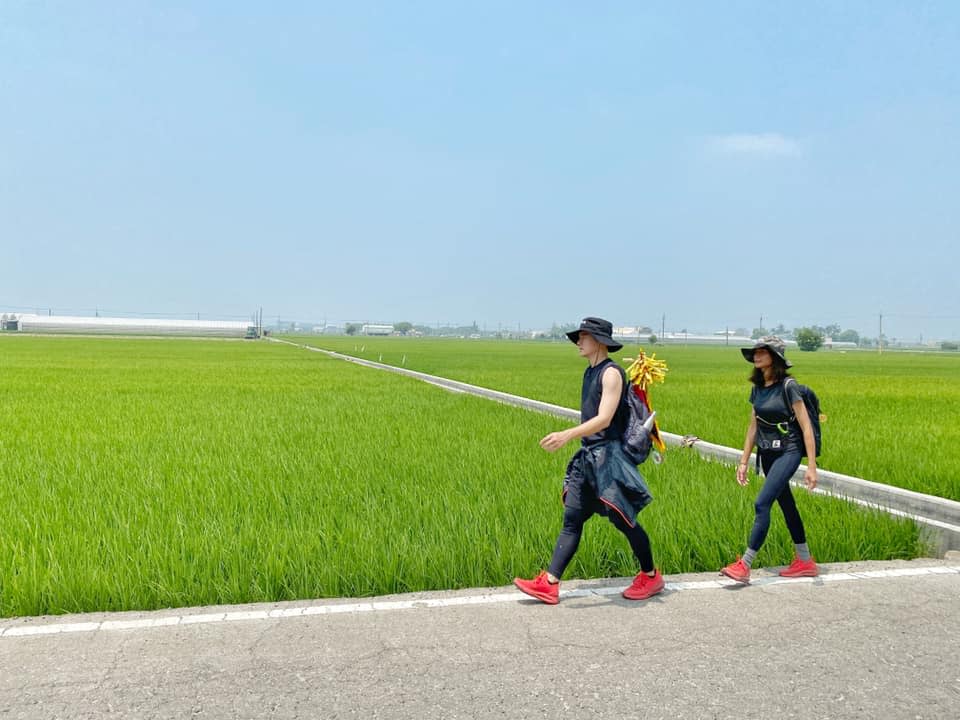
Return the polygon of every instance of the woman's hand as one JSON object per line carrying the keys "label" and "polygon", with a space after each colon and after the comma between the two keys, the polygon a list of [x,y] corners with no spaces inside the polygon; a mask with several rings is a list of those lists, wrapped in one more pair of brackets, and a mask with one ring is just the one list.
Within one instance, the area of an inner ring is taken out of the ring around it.
{"label": "woman's hand", "polygon": [[812,468],[808,466],[804,475],[804,481],[808,490],[812,490],[816,488],[818,479],[817,476],[817,470],[814,466]]}
{"label": "woman's hand", "polygon": [[542,438],[539,444],[541,447],[549,452],[553,452],[561,448],[572,438],[568,431],[556,431],[558,432],[553,432]]}
{"label": "woman's hand", "polygon": [[737,468],[736,474],[736,478],[739,485],[743,486],[747,485],[749,481],[748,474],[748,470],[749,466],[748,463],[740,463]]}

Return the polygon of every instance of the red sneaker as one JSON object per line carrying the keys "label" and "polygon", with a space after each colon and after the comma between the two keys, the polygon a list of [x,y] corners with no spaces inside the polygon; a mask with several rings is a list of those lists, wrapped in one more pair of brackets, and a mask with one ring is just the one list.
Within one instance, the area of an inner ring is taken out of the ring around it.
{"label": "red sneaker", "polygon": [[798,577],[816,577],[819,572],[815,561],[812,557],[806,561],[796,557],[791,564],[779,572],[780,576],[789,578]]}
{"label": "red sneaker", "polygon": [[743,562],[742,558],[738,556],[737,560],[721,569],[720,573],[740,583],[749,583],[750,575],[750,568]]}
{"label": "red sneaker", "polygon": [[548,580],[546,571],[543,571],[532,580],[526,580],[519,578],[514,579],[515,586],[523,592],[547,604],[556,605],[559,601],[559,582],[551,584]]}
{"label": "red sneaker", "polygon": [[656,570],[653,578],[641,571],[635,578],[630,586],[622,592],[624,598],[632,600],[644,600],[663,591],[665,584],[662,576],[659,570]]}

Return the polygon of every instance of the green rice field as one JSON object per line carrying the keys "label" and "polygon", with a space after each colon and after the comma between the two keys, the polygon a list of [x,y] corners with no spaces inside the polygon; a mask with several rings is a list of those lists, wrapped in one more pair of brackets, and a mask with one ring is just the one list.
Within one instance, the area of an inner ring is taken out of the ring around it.
{"label": "green rice field", "polygon": [[[815,388],[827,419],[823,426],[824,446],[820,466],[834,471],[960,501],[960,353],[852,352],[792,352],[792,375]],[[571,343],[486,341],[404,338],[296,337],[294,341],[451,378],[573,408],[579,408],[579,375],[585,365]],[[661,429],[737,448],[742,447],[750,410],[748,377],[751,370],[736,347],[659,345],[645,350],[666,361],[670,369],[667,381],[652,390]],[[636,356],[637,346],[627,345],[613,357],[622,360]]]}
{"label": "green rice field", "polygon": [[[564,421],[270,342],[0,336],[0,566],[0,617],[370,595],[420,590],[502,585],[545,566],[561,523],[560,482],[572,445],[552,455],[539,449],[538,439]],[[653,538],[656,563],[666,573],[717,569],[742,551],[751,521],[756,482],[745,490],[736,485],[731,467],[701,461],[694,452],[675,450],[662,466],[643,466],[656,500],[640,517]],[[417,368],[575,407],[583,363],[571,346],[453,343],[403,350],[399,344],[384,346],[384,362],[392,348]],[[917,557],[927,552],[914,523],[800,491],[798,500],[814,553],[820,561]],[[601,518],[590,523],[567,577],[625,576],[636,572],[626,542]],[[674,376],[654,392],[668,429],[704,414],[679,401],[687,374],[706,402],[710,362],[697,363],[692,349],[684,361],[664,351]],[[710,417],[723,418],[732,442],[748,409],[743,378],[747,365],[716,368],[733,407],[713,407]],[[757,565],[786,564],[793,554],[783,523],[776,518]],[[709,438],[710,421],[691,430]]]}

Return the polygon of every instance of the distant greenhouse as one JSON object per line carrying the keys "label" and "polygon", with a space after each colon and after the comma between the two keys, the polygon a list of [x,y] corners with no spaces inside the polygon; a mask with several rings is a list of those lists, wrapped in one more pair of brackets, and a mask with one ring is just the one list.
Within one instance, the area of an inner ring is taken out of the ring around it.
{"label": "distant greenhouse", "polygon": [[202,337],[253,338],[259,337],[255,323],[240,321],[192,320],[135,318],[89,317],[24,314],[17,313],[0,315],[0,325],[4,330],[32,333],[122,335]]}

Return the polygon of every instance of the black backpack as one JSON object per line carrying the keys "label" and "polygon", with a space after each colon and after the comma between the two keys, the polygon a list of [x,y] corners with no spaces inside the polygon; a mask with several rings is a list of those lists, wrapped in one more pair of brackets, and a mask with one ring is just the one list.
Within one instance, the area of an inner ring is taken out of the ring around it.
{"label": "black backpack", "polygon": [[[624,369],[614,362],[613,364],[620,372],[624,387],[623,396],[621,402],[626,409],[626,418],[621,442],[622,448],[627,458],[635,465],[640,465],[646,461],[654,447],[654,437],[658,431],[655,422],[656,412],[651,410],[646,399],[645,393],[634,383],[628,380]],[[654,458],[658,464],[661,460],[658,452]]]}
{"label": "black backpack", "polygon": [[[609,360],[610,365],[617,368],[620,372],[624,387],[621,404],[625,409],[626,419],[621,442],[622,448],[627,458],[636,465],[642,464],[649,456],[653,447],[653,437],[657,430],[654,422],[656,413],[648,408],[640,389],[626,378],[626,373],[615,361]],[[599,384],[602,377],[602,372],[596,376],[594,383]]]}
{"label": "black backpack", "polygon": [[[784,380],[783,385],[784,401],[787,407],[791,408],[786,390],[786,386],[788,382],[793,382],[797,384],[797,388],[806,408],[815,440],[815,453],[818,458],[821,454],[821,441],[820,402],[815,392],[809,386],[799,383],[793,377],[789,377]],[[796,422],[796,416],[792,415],[789,422]]]}
{"label": "black backpack", "polygon": [[638,392],[637,386],[624,378],[626,391],[623,402],[628,407],[627,421],[623,432],[622,445],[624,452],[628,459],[636,465],[640,465],[648,458],[653,445],[654,423],[656,412],[650,410]]}

